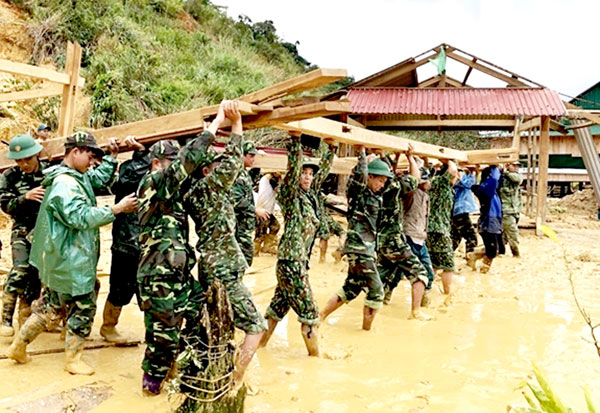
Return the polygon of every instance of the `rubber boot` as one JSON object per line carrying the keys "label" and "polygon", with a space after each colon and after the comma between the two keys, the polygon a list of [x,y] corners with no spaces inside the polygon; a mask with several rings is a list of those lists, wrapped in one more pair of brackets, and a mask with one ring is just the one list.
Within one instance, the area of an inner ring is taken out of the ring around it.
{"label": "rubber boot", "polygon": [[14,330],[12,326],[12,322],[16,304],[17,296],[12,294],[9,294],[5,292],[3,296],[2,321],[0,328],[0,336],[5,337],[12,337],[14,334]]}
{"label": "rubber boot", "polygon": [[26,350],[27,345],[30,343],[46,328],[47,322],[46,318],[34,312],[27,320],[16,335],[11,345],[8,350],[7,356],[19,363],[23,364],[28,362],[32,359],[27,355]]}
{"label": "rubber boot", "polygon": [[66,360],[64,370],[72,374],[91,375],[95,372],[93,368],[81,360],[82,354],[83,352],[85,339],[72,333],[67,330],[65,345],[65,356]]}
{"label": "rubber boot", "polygon": [[32,313],[31,306],[25,300],[21,299],[19,300],[18,313],[18,322],[20,327],[24,325],[26,321]]}
{"label": "rubber boot", "polygon": [[520,252],[518,246],[512,246],[510,247],[513,257],[520,257]]}
{"label": "rubber boot", "polygon": [[482,261],[482,265],[480,269],[480,272],[483,274],[488,273],[490,269],[492,263],[492,259],[491,259],[486,256],[484,256]]}
{"label": "rubber boot", "polygon": [[264,238],[264,244],[263,242],[262,252],[273,255],[277,254],[277,236],[274,234],[267,234]]}
{"label": "rubber boot", "polygon": [[393,294],[393,290],[391,290],[385,289],[383,303],[385,305],[389,305],[389,304],[391,301]]}
{"label": "rubber boot", "polygon": [[100,329],[100,335],[107,341],[112,343],[121,344],[127,342],[127,339],[118,333],[115,327],[117,325],[118,321],[122,308],[122,307],[115,306],[107,300],[104,307],[103,316],[103,323]]}

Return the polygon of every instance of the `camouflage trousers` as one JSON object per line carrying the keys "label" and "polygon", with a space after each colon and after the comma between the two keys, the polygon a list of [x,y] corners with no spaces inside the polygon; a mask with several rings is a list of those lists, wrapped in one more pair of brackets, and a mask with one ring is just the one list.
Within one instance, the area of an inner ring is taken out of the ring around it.
{"label": "camouflage trousers", "polygon": [[478,243],[475,229],[468,213],[459,214],[452,217],[452,226],[451,233],[453,250],[456,250],[464,237],[466,244],[466,253],[473,252]]}
{"label": "camouflage trousers", "polygon": [[408,243],[401,246],[393,248],[389,247],[383,247],[379,249],[377,267],[385,291],[391,291],[395,289],[403,277],[407,277],[412,286],[415,282],[422,281],[426,287],[429,282],[427,270],[419,260],[412,252]]}
{"label": "camouflage trousers", "polygon": [[32,304],[32,312],[39,315],[46,321],[46,330],[50,330],[57,326],[66,315],[66,327],[68,332],[74,335],[84,338],[90,335],[96,310],[96,302],[98,290],[96,289],[89,293],[76,296],[71,295],[54,291],[44,286],[42,296]]}
{"label": "camouflage trousers", "polygon": [[29,264],[29,257],[31,244],[27,238],[27,230],[24,228],[17,228],[12,231],[11,238],[11,244],[13,265],[7,277],[4,287],[4,294],[8,294],[14,297],[20,297],[30,304],[40,296],[41,289],[41,285],[37,269]]}
{"label": "camouflage trousers", "polygon": [[446,271],[455,271],[454,262],[454,251],[452,247],[452,240],[449,234],[437,232],[429,232],[427,240],[427,247],[430,254],[432,264],[434,269],[440,269]]}
{"label": "camouflage trousers", "polygon": [[272,300],[266,312],[266,317],[270,318],[277,321],[281,321],[291,308],[297,314],[299,323],[315,326],[319,324],[319,311],[309,281],[306,263],[300,261],[278,260],[276,270],[277,283]]}
{"label": "camouflage trousers", "polygon": [[337,294],[340,299],[345,303],[349,302],[356,298],[362,290],[366,292],[365,306],[375,309],[381,308],[383,304],[384,293],[383,286],[379,275],[374,257],[356,254],[347,254],[349,264],[348,271],[348,275],[342,287]]}
{"label": "camouflage trousers", "polygon": [[518,224],[520,217],[520,213],[508,213],[503,215],[502,219],[503,227],[503,235],[504,243],[509,245],[513,251],[516,250],[518,251],[519,244],[518,233]]}
{"label": "camouflage trousers", "polygon": [[333,235],[340,237],[344,234],[344,230],[342,226],[335,220],[333,218],[330,214],[326,212],[320,223],[319,227],[317,231],[317,238],[325,240],[329,239]]}
{"label": "camouflage trousers", "polygon": [[191,288],[191,277],[180,274],[166,274],[145,276],[138,279],[140,306],[144,313],[146,350],[142,364],[143,371],[154,378],[161,379],[165,378],[173,363],[178,352],[181,329]]}

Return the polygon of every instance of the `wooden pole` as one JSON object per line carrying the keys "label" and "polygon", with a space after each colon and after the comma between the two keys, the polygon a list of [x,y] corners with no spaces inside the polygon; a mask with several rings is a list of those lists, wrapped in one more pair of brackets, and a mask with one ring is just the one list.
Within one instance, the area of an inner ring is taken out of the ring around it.
{"label": "wooden pole", "polygon": [[58,131],[58,136],[65,136],[70,135],[73,131],[75,112],[76,98],[78,90],[77,84],[79,77],[80,66],[82,50],[80,45],[76,43],[68,42],[67,47],[67,52],[65,70],[70,80],[69,84],[63,86],[62,98]]}
{"label": "wooden pole", "polygon": [[538,169],[538,129],[537,127],[533,129],[533,134],[532,138],[533,142],[532,159],[532,190],[531,209],[533,213],[534,220],[537,216],[536,202],[535,202],[537,191],[537,177],[539,172]]}
{"label": "wooden pole", "polygon": [[543,116],[540,131],[539,160],[539,173],[538,180],[537,203],[536,230],[537,236],[542,235],[541,226],[545,224],[546,212],[546,198],[548,186],[549,149],[550,146],[549,133],[550,118],[547,116]]}
{"label": "wooden pole", "polygon": [[531,130],[527,130],[527,160],[526,183],[526,200],[525,207],[527,216],[531,218],[531,210],[532,188],[532,135]]}

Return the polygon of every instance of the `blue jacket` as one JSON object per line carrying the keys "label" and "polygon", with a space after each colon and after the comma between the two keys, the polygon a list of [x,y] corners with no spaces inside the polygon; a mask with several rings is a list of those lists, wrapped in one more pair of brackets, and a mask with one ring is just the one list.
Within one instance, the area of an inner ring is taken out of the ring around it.
{"label": "blue jacket", "polygon": [[500,170],[495,166],[491,166],[487,178],[478,186],[474,186],[474,194],[478,197],[481,206],[478,227],[480,233],[484,232],[494,234],[498,234],[502,233],[502,206],[500,198],[497,192],[500,178]]}
{"label": "blue jacket", "polygon": [[477,212],[478,208],[475,202],[471,188],[476,183],[476,179],[474,174],[465,173],[454,188],[455,192],[455,200],[454,204],[453,215],[457,215],[467,213],[472,213]]}

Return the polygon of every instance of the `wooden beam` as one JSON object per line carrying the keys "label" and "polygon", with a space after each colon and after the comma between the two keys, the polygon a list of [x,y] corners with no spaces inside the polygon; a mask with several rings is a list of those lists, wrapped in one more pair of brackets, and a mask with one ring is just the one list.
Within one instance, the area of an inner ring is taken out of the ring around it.
{"label": "wooden beam", "polygon": [[323,138],[330,138],[340,142],[355,145],[360,145],[372,148],[379,148],[389,150],[396,152],[403,152],[407,150],[409,143],[413,145],[415,154],[435,158],[454,159],[460,161],[466,161],[468,156],[462,151],[425,143],[356,127],[346,124],[322,118],[315,118],[283,124],[275,125],[276,128],[292,131],[296,131]]}
{"label": "wooden beam", "polygon": [[534,118],[522,123],[519,127],[519,131],[524,131],[532,129],[540,126],[541,122],[541,118],[540,117],[536,117]]}
{"label": "wooden beam", "polygon": [[[462,85],[465,86],[468,79],[473,69],[473,66],[468,66],[468,68],[464,78],[462,82]],[[475,56],[472,60],[472,63],[476,63],[477,62],[477,58]]]}
{"label": "wooden beam", "polygon": [[354,119],[349,116],[347,116],[346,123],[353,126],[361,128],[365,128],[365,125],[358,121]]}
{"label": "wooden beam", "polygon": [[366,127],[403,127],[407,128],[416,127],[475,127],[501,127],[505,128],[514,127],[515,121],[514,119],[439,119],[408,119],[404,120],[370,120],[366,122]]}
{"label": "wooden beam", "polygon": [[408,64],[398,70],[392,71],[384,75],[369,82],[369,86],[379,86],[386,83],[407,73],[411,72],[415,70],[419,67],[429,62],[429,59],[433,58],[438,55],[438,51],[434,51],[434,52],[419,60],[418,60],[411,64]]}
{"label": "wooden beam", "polygon": [[522,121],[521,117],[518,117],[515,122],[515,125],[513,129],[513,137],[512,146],[510,146],[518,151],[520,151],[520,147],[521,135],[520,128],[519,128]]}
{"label": "wooden beam", "polygon": [[[130,135],[136,136],[141,143],[150,144],[159,140],[200,133],[203,129],[204,120],[217,115],[218,104],[207,107],[146,120],[91,131],[94,135],[99,145],[104,148],[110,137],[123,138]],[[280,123],[284,123],[313,117],[333,115],[350,111],[350,105],[346,102],[320,102],[320,103],[290,108],[284,107],[244,117],[244,129],[253,129]],[[60,137],[43,142],[44,152],[49,159],[60,159],[64,154],[64,147],[65,137]],[[6,159],[7,148],[0,148],[0,171],[15,163]],[[244,102],[240,102],[240,107],[245,108],[245,112],[251,110],[254,106]],[[122,147],[123,152],[129,149]]]}
{"label": "wooden beam", "polygon": [[467,85],[465,86],[464,84],[457,80],[451,77],[447,76],[446,76],[445,80],[448,85],[454,87],[458,88],[462,88],[466,87],[469,88],[471,87]]}
{"label": "wooden beam", "polygon": [[440,76],[434,76],[421,82],[418,85],[419,88],[424,88],[432,86],[436,84],[441,80]]}
{"label": "wooden beam", "polygon": [[[59,72],[53,70],[31,65],[9,61],[10,60],[0,59],[0,71],[17,75],[22,75],[44,80],[64,85],[69,84],[71,79],[67,73]],[[86,80],[79,76],[77,85],[83,87]]]}
{"label": "wooden beam", "polygon": [[343,78],[347,76],[347,71],[344,69],[325,69],[321,68],[293,78],[245,95],[239,98],[239,100],[251,103],[256,103],[274,99],[289,94],[309,90],[326,85]]}
{"label": "wooden beam", "polygon": [[600,115],[596,114],[591,111],[584,110],[580,109],[567,109],[568,117],[569,117],[577,119],[586,119],[596,124],[600,124]]}
{"label": "wooden beam", "polygon": [[[262,172],[281,172],[287,170],[287,155],[283,154],[262,154],[258,153],[255,158],[253,167],[261,168]],[[356,157],[339,158],[335,157],[330,173],[341,175],[350,175],[352,170],[357,163],[358,162]]]}
{"label": "wooden beam", "polygon": [[26,100],[60,95],[62,93],[63,87],[59,85],[54,84],[43,88],[27,90],[23,91],[13,92],[4,93],[0,94],[0,102],[5,102]]}
{"label": "wooden beam", "polygon": [[482,65],[478,63],[463,57],[453,52],[449,52],[445,54],[451,58],[468,66],[476,69],[489,75],[497,78],[504,81],[512,86],[523,87],[528,87],[528,85],[524,83],[519,80],[501,73],[498,71]]}
{"label": "wooden beam", "polygon": [[70,83],[63,86],[61,105],[58,129],[58,135],[63,136],[70,135],[73,131],[77,91],[77,79],[79,75],[82,52],[80,45],[69,41],[67,45],[67,54],[65,66],[65,70],[70,78]]}
{"label": "wooden beam", "polygon": [[519,148],[503,148],[501,149],[476,150],[466,151],[467,159],[468,164],[474,165],[479,164],[488,164],[486,165],[505,163],[517,161],[519,158]]}
{"label": "wooden beam", "polygon": [[548,181],[549,153],[550,141],[549,137],[550,125],[550,119],[548,116],[544,116],[541,123],[539,149],[538,179],[537,196],[536,232],[538,236],[542,236],[541,226],[545,224]]}

